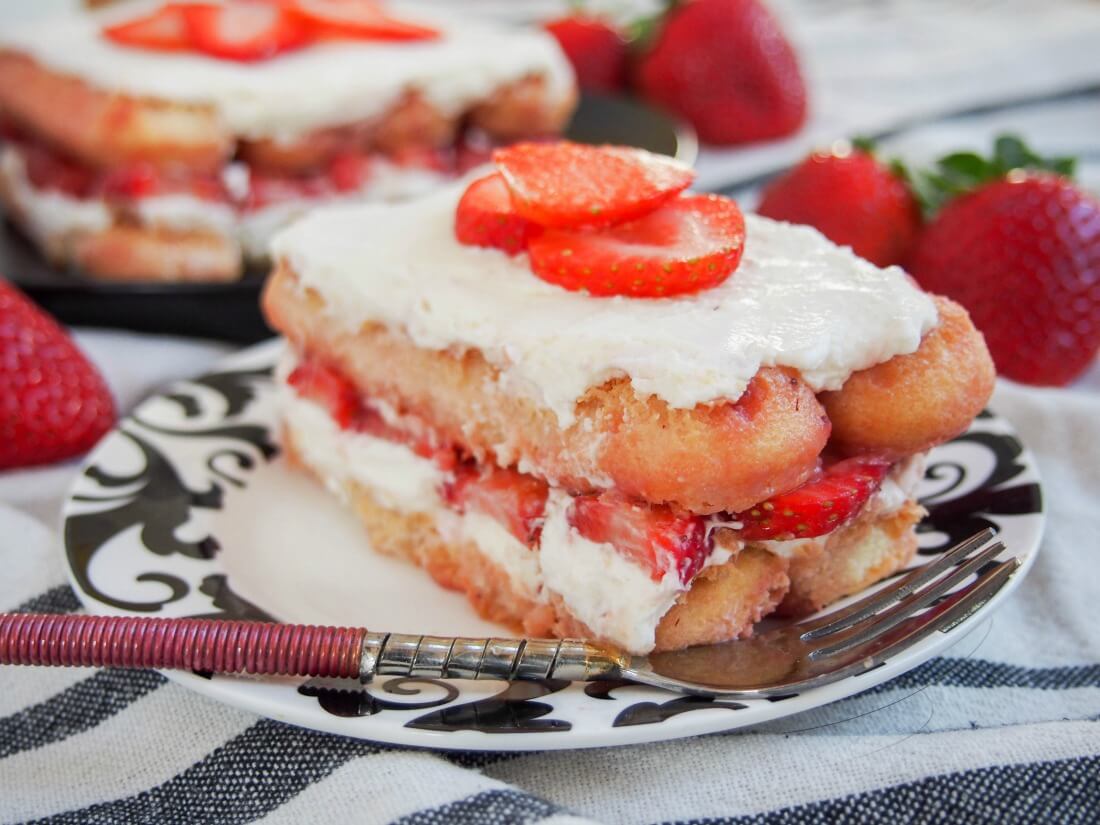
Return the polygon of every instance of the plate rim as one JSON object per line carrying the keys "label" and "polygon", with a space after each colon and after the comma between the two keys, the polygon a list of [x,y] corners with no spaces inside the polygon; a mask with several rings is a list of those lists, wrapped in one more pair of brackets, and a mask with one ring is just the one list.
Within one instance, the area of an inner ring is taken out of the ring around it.
{"label": "plate rim", "polygon": [[[372,730],[372,716],[347,717],[326,713],[317,702],[273,703],[265,691],[289,688],[289,682],[238,677],[207,678],[183,671],[158,671],[170,681],[235,708],[308,729],[404,747],[450,751],[507,752],[584,749],[642,744],[747,728],[807,711],[865,692],[915,668],[951,648],[982,626],[1027,577],[1042,547],[1046,523],[1047,503],[1042,491],[1042,478],[1036,458],[1008,420],[994,413],[993,419],[1002,423],[1023,448],[1017,458],[1031,474],[1040,492],[1038,510],[1024,514],[1034,520],[1034,539],[1011,578],[988,602],[949,630],[930,637],[916,649],[907,649],[874,669],[825,686],[807,690],[782,701],[754,700],[756,711],[747,719],[718,706],[675,715],[654,724],[585,728],[579,721],[555,736],[540,732],[494,733],[469,729],[441,731],[397,725]],[[141,409],[173,388],[210,374],[259,362],[272,364],[284,341],[275,337],[215,360],[204,373],[159,387],[139,402],[81,462],[78,473],[65,494],[61,512],[62,553],[66,576],[83,608],[111,615],[142,615],[116,608],[89,595],[79,583],[69,557],[69,535],[65,527],[72,514],[74,496],[87,471],[100,456],[113,448],[113,435]],[[480,682],[488,688],[507,685],[503,682]],[[309,680],[293,679],[295,687]],[[538,699],[549,702],[554,693]],[[663,692],[671,699],[681,694]]]}

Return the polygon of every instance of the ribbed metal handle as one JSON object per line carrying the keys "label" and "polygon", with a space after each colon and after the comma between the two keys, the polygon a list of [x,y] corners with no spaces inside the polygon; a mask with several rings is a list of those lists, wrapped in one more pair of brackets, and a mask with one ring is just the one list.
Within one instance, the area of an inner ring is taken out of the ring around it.
{"label": "ribbed metal handle", "polygon": [[0,664],[21,665],[181,669],[233,674],[357,677],[361,658],[362,640],[368,633],[361,628],[329,627],[205,619],[125,617],[74,615],[0,614]]}
{"label": "ribbed metal handle", "polygon": [[455,679],[538,680],[551,678],[573,681],[615,678],[627,664],[624,656],[613,650],[577,640],[531,640],[488,638],[464,638],[401,634],[367,633],[363,641],[363,653],[360,665],[360,678],[367,682],[375,675],[398,675]]}

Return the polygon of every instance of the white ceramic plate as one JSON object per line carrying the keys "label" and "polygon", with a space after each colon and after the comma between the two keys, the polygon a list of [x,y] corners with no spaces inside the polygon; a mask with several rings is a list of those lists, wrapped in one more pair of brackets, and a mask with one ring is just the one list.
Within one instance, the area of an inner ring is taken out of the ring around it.
{"label": "white ceramic plate", "polygon": [[[480,620],[461,596],[441,590],[420,570],[373,553],[353,516],[311,481],[289,470],[279,457],[271,369],[282,344],[270,341],[227,360],[219,371],[179,384],[145,402],[93,451],[66,504],[64,534],[70,574],[79,596],[93,613],[248,618],[362,626],[377,630],[453,635],[513,635],[509,630]],[[1023,578],[1037,554],[1043,521],[1041,494],[1034,462],[1005,421],[986,413],[962,437],[933,451],[919,493],[931,514],[921,526],[919,565],[982,527],[993,526],[1024,566],[995,599],[947,633],[938,633],[872,671],[779,701],[732,702],[680,696],[631,684],[445,682],[426,679],[386,678],[364,689],[358,683],[290,680],[272,681],[182,673],[165,674],[195,690],[235,706],[298,725],[371,740],[424,747],[477,750],[537,750],[631,744],[726,730],[797,713],[865,690],[910,669],[953,644],[984,619]]]}

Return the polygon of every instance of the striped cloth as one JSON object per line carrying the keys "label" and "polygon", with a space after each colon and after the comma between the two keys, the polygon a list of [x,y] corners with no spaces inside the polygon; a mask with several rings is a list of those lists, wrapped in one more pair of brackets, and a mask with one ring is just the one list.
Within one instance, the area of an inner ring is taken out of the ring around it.
{"label": "striped cloth", "polygon": [[[1100,599],[1097,537],[1100,533],[1100,371],[1097,367],[1072,390],[1037,390],[1001,383],[992,406],[1015,425],[1038,456],[1050,517],[1043,550],[1025,583],[1003,609],[946,655],[854,698],[748,731],[621,749],[538,753],[433,753],[378,745],[295,728],[220,705],[147,671],[0,670],[0,822],[127,823],[361,822],[366,823],[614,823],[1037,822],[1094,823],[1100,821],[1100,630],[1094,614]],[[921,161],[953,146],[987,147],[992,133],[1018,128],[1046,152],[1082,154],[1085,184],[1100,192],[1100,63],[1092,53],[1078,66],[1065,53],[1080,46],[1079,32],[1100,22],[1100,6],[1070,2],[1042,4],[1045,17],[994,14],[1002,40],[1023,46],[1045,41],[1052,60],[1018,67],[1030,85],[1025,106],[999,87],[998,106],[955,95],[949,108],[978,110],[907,128],[904,106],[890,118],[833,125],[833,137],[858,129],[892,134],[885,148]],[[65,579],[56,527],[60,501],[77,468],[72,464],[0,476],[0,610],[71,612],[80,608]],[[227,350],[219,345],[86,331],[79,340],[104,370],[124,409],[164,382],[200,372]],[[835,44],[813,46],[812,32],[826,38],[828,18],[854,14],[864,23],[895,15],[894,31],[903,32],[914,3],[824,0],[802,25],[791,1],[781,3],[818,77],[841,77]],[[753,182],[787,157],[705,153],[706,185],[753,199]],[[944,14],[949,4],[933,2],[924,9]],[[1061,32],[1065,51],[1048,43]],[[914,118],[933,111],[917,106]]]}

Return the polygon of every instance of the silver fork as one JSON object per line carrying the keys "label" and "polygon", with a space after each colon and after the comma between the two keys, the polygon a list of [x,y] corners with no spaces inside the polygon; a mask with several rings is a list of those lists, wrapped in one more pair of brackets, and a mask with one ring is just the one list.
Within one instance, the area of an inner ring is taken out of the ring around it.
{"label": "silver fork", "polygon": [[1006,548],[987,529],[860,600],[820,618],[776,626],[749,639],[636,657],[605,646],[577,640],[465,638],[371,632],[360,628],[337,628],[201,619],[154,619],[133,617],[0,615],[0,664],[138,667],[213,672],[358,678],[369,683],[377,674],[452,679],[536,680],[559,679],[575,681],[628,680],[685,693],[756,700],[796,693],[868,671],[938,630],[946,633],[997,594],[1019,568],[1020,560],[993,561]]}

